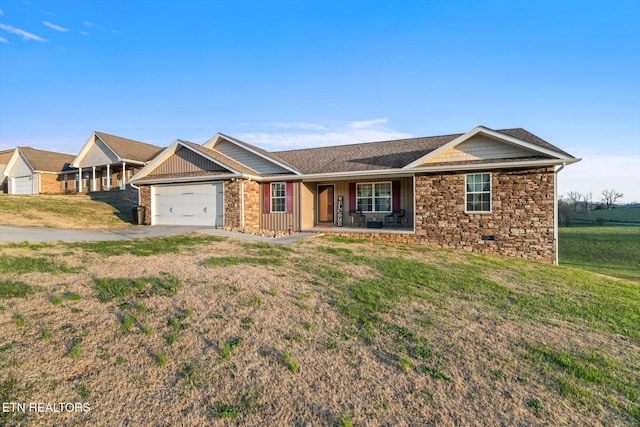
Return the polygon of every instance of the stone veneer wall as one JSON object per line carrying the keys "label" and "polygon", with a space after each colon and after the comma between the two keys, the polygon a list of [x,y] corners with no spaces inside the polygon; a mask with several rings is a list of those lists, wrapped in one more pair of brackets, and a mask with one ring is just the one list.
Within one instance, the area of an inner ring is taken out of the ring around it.
{"label": "stone veneer wall", "polygon": [[144,224],[151,225],[151,185],[140,185],[139,189],[139,193],[140,205],[145,207],[145,213]]}
{"label": "stone veneer wall", "polygon": [[[465,173],[436,174],[416,176],[415,184],[416,200],[416,221],[415,234],[353,233],[334,233],[340,236],[405,243],[416,243],[475,252],[496,254],[555,263],[554,212],[554,173],[552,167],[508,171],[492,170],[492,193],[493,211],[487,214],[465,214]],[[493,236],[493,240],[486,240],[482,237]]]}
{"label": "stone veneer wall", "polygon": [[242,228],[242,207],[240,203],[242,193],[244,193],[244,217],[245,215],[244,229],[254,231],[259,229],[260,208],[259,191],[259,184],[254,181],[235,179],[233,180],[224,182],[224,207],[225,227],[235,228],[239,229]]}
{"label": "stone veneer wall", "polygon": [[241,206],[240,202],[241,198],[241,179],[234,179],[229,181],[224,181],[224,227],[235,228],[240,228],[242,224],[241,221]]}
{"label": "stone veneer wall", "polygon": [[260,229],[260,187],[257,182],[245,180],[244,183],[245,216],[245,229],[253,231]]}

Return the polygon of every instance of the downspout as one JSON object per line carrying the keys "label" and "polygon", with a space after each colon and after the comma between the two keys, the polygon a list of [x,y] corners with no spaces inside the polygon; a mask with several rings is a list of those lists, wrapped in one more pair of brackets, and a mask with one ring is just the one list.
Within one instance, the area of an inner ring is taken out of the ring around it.
{"label": "downspout", "polygon": [[557,170],[554,167],[554,243],[555,261],[555,265],[559,265],[558,246],[558,198],[557,191],[558,173],[567,165],[564,161]]}
{"label": "downspout", "polygon": [[137,191],[138,189],[138,206],[140,206],[140,187],[137,187],[133,184],[129,183],[129,184],[131,187],[136,189]]}

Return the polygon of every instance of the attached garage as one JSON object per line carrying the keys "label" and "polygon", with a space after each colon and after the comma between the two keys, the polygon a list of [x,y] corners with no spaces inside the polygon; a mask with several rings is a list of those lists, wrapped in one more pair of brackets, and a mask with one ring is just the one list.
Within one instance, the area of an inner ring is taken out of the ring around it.
{"label": "attached garage", "polygon": [[222,182],[207,182],[205,183],[173,184],[169,185],[151,185],[152,225],[202,225],[224,227],[224,187]]}
{"label": "attached garage", "polygon": [[14,177],[10,178],[11,185],[10,188],[10,193],[17,195],[25,195],[38,194],[37,181],[32,175],[28,175],[30,176]]}

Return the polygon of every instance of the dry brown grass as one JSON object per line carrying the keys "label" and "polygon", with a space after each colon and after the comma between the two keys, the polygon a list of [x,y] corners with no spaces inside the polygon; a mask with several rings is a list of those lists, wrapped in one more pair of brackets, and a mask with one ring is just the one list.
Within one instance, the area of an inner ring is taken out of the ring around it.
{"label": "dry brown grass", "polygon": [[103,201],[93,200],[87,195],[14,195],[0,194],[0,224],[12,226],[47,227],[69,229],[99,229],[121,227],[126,227],[131,225],[130,203],[118,200],[114,197],[110,204]]}
{"label": "dry brown grass", "polygon": [[[349,276],[334,278],[313,274],[318,265],[335,266],[339,257],[326,251],[326,240],[316,239],[296,244],[291,252],[227,240],[200,247],[197,251],[139,257],[124,255],[107,257],[57,245],[39,250],[38,257],[50,252],[57,261],[84,268],[74,273],[27,273],[18,277],[8,273],[0,277],[19,279],[36,287],[36,294],[27,299],[0,300],[0,383],[4,401],[33,402],[90,402],[89,413],[7,415],[9,424],[24,425],[222,425],[336,425],[348,418],[355,425],[623,425],[631,420],[596,400],[581,405],[562,397],[537,366],[526,360],[522,341],[541,343],[570,351],[604,349],[623,364],[632,365],[640,352],[637,340],[562,321],[541,322],[490,309],[477,301],[434,293],[433,298],[411,297],[380,315],[377,332],[363,334],[340,310],[338,302],[344,285],[354,278],[380,274],[364,264],[343,265]],[[183,284],[175,297],[147,294],[103,303],[96,298],[96,278],[140,278],[172,275]],[[399,256],[435,264],[445,261],[464,264],[469,257],[445,251],[417,251],[410,247],[377,246],[371,243],[345,244],[329,243],[357,256]],[[284,259],[282,266],[237,264],[220,267],[202,265],[210,257],[247,255]],[[399,338],[403,330],[426,345],[431,354],[423,359],[406,353],[411,344]],[[79,293],[83,298],[51,304],[51,296]],[[3,248],[1,254],[29,256],[24,248]],[[122,325],[126,316],[136,316],[135,325],[127,331]],[[77,359],[70,356],[70,349],[79,341],[81,352]],[[236,345],[225,359],[224,346],[235,339]],[[300,370],[295,373],[283,354],[288,353]],[[16,326],[16,313],[24,318],[24,327]],[[168,345],[167,336],[174,333],[178,339]],[[170,318],[179,318],[177,329],[170,324]]]}

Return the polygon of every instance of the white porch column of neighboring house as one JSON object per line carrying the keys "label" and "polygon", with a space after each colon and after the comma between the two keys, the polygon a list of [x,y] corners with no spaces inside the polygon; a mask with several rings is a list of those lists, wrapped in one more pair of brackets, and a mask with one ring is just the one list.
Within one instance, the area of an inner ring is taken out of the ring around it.
{"label": "white porch column of neighboring house", "polygon": [[123,190],[127,189],[126,188],[126,164],[124,161],[122,164],[122,177],[120,185],[120,189]]}
{"label": "white porch column of neighboring house", "polygon": [[111,181],[110,166],[108,163],[106,166],[106,172],[107,176],[106,187],[107,190],[110,190],[111,186]]}
{"label": "white porch column of neighboring house", "polygon": [[81,193],[83,189],[82,186],[82,167],[79,167],[78,170],[79,170],[78,175],[78,192]]}
{"label": "white porch column of neighboring house", "polygon": [[92,191],[97,191],[96,184],[96,168],[94,165],[92,168],[92,183],[91,188],[92,186]]}

